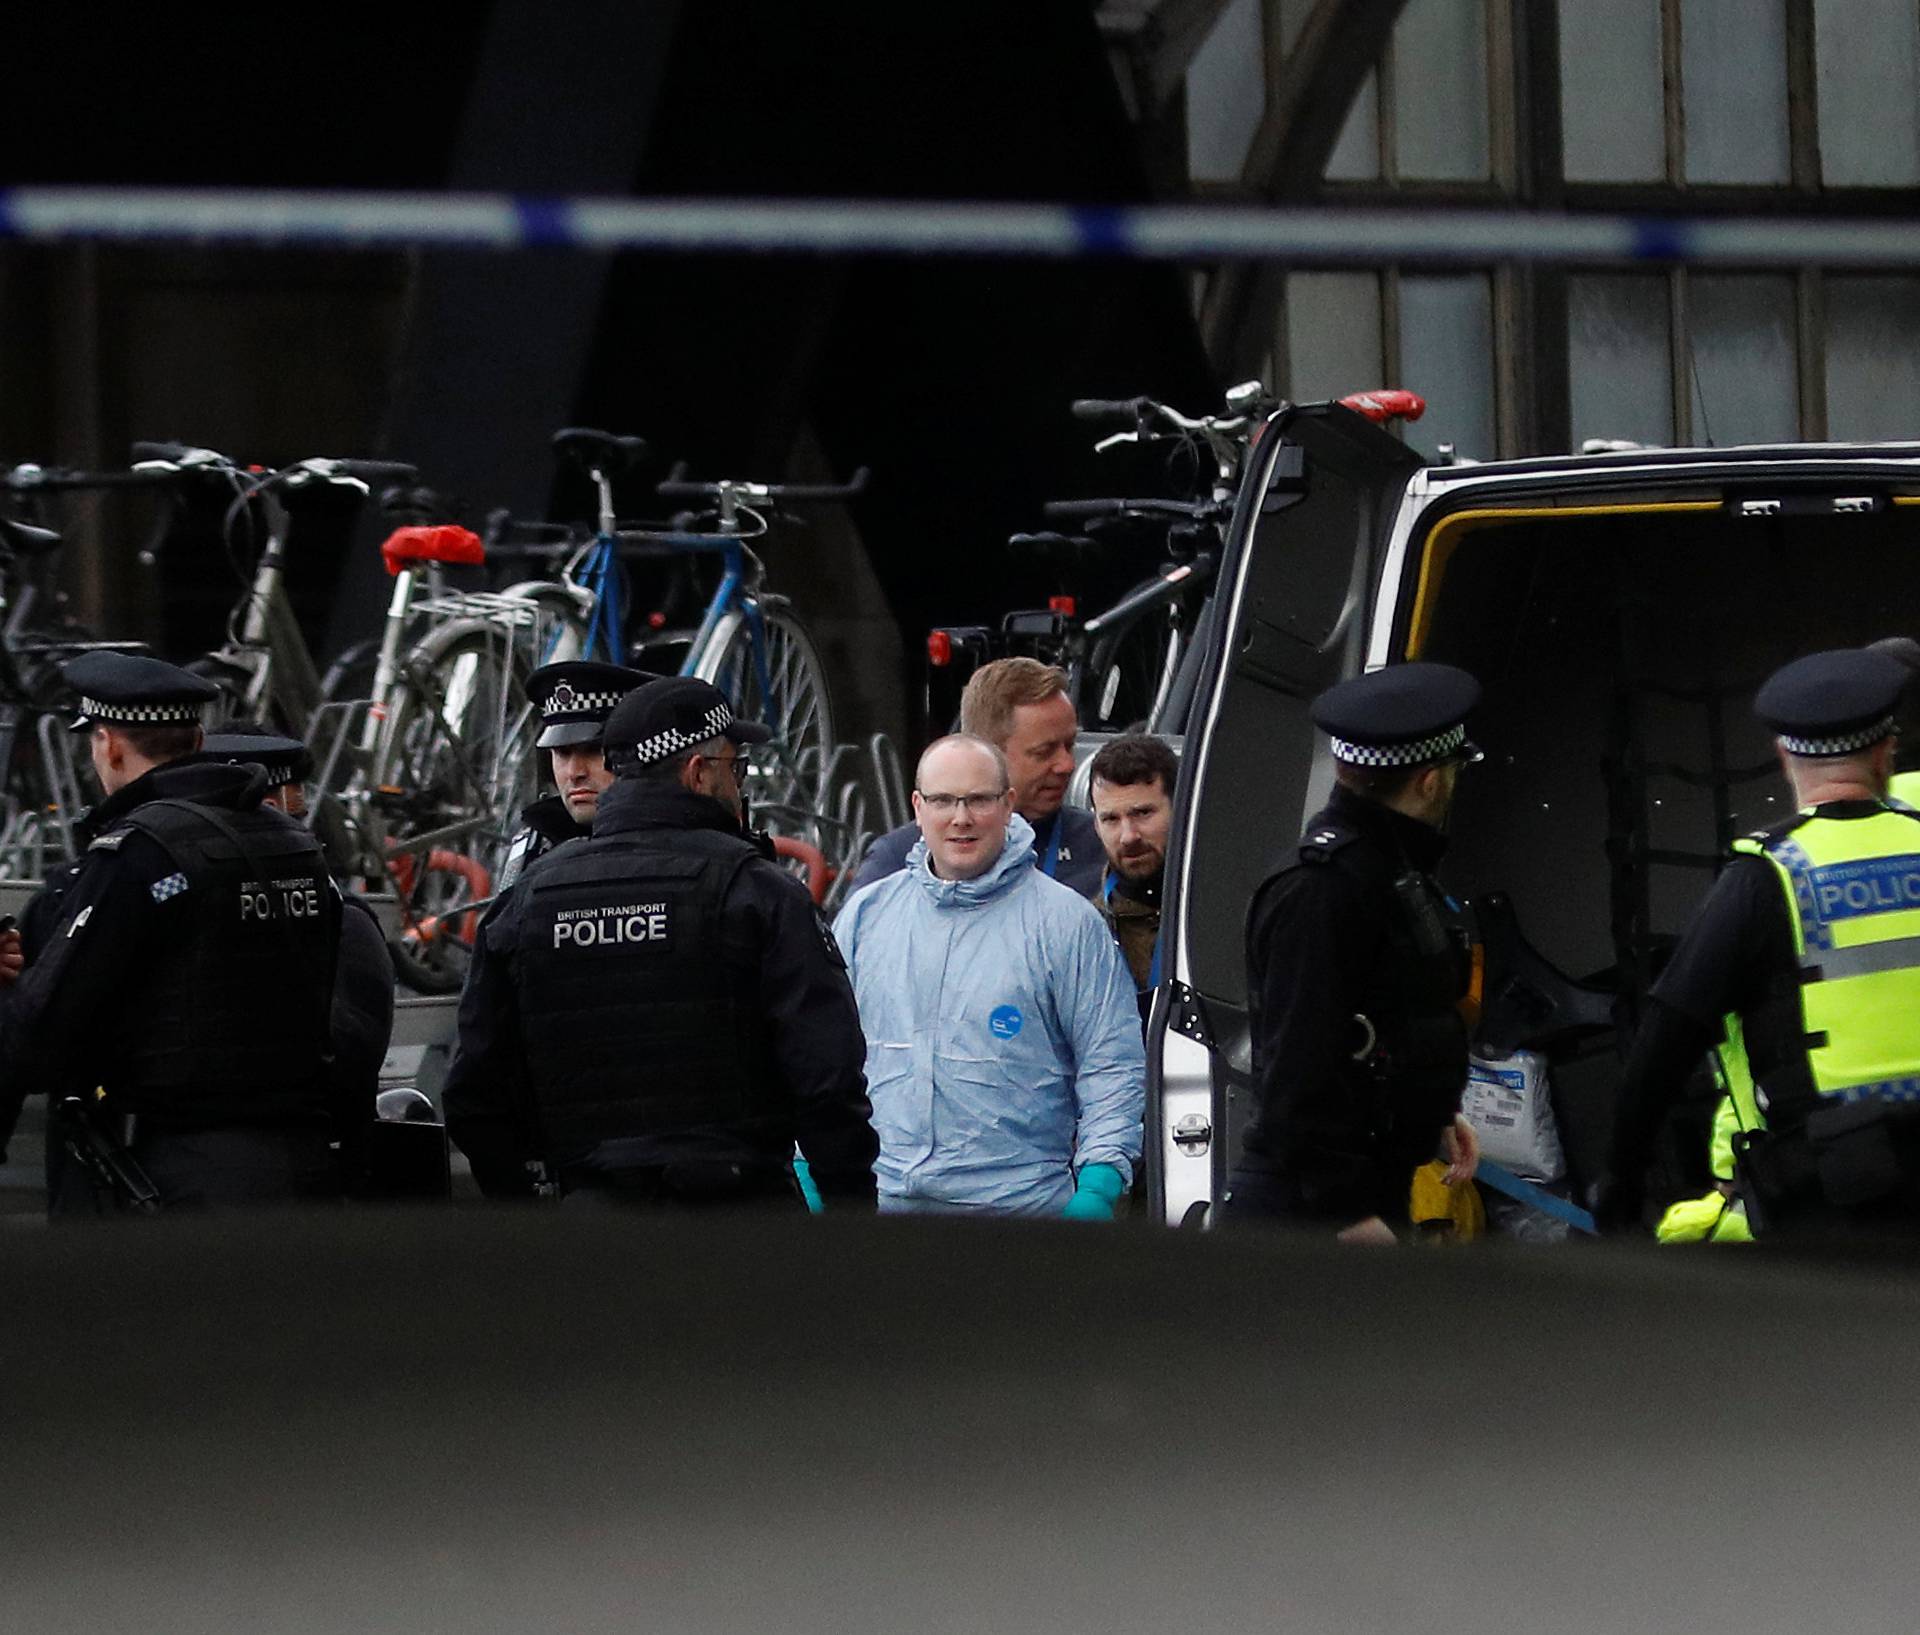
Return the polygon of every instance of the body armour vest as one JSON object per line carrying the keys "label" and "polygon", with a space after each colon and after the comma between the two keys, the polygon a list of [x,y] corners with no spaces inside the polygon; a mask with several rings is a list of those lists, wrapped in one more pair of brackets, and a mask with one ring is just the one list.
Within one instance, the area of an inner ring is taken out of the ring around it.
{"label": "body armour vest", "polygon": [[1431,876],[1395,857],[1339,822],[1322,818],[1300,848],[1301,864],[1345,869],[1363,881],[1383,914],[1384,948],[1367,975],[1355,1038],[1354,1068],[1357,1093],[1373,1099],[1375,1137],[1385,1157],[1416,1165],[1432,1158],[1438,1138],[1458,1110],[1468,1066],[1468,1029],[1460,1008],[1471,978],[1471,939],[1460,912]]}
{"label": "body armour vest", "polygon": [[516,889],[523,899],[516,978],[527,1058],[543,1143],[558,1156],[583,1151],[602,1141],[731,1123],[776,1111],[783,1105],[753,970],[730,966],[723,941],[722,906],[735,876],[758,855],[748,841],[714,831],[674,830],[608,836],[562,846],[522,877]]}
{"label": "body armour vest", "polygon": [[1773,1124],[1807,1084],[1822,1099],[1920,1100],[1920,1035],[1912,1021],[1920,1012],[1920,816],[1893,807],[1855,818],[1806,817],[1800,822],[1735,842],[1735,852],[1765,858],[1784,892],[1794,937],[1803,1056],[1800,1061],[1751,1063],[1765,1113]]}
{"label": "body armour vest", "polygon": [[318,1124],[327,1119],[332,991],[342,908],[319,847],[309,832],[273,809],[218,810],[162,799],[136,807],[123,824],[155,839],[185,882],[166,904],[168,939],[124,1024],[128,1041],[124,1076],[109,1087],[123,1109],[187,1121],[256,1124]]}

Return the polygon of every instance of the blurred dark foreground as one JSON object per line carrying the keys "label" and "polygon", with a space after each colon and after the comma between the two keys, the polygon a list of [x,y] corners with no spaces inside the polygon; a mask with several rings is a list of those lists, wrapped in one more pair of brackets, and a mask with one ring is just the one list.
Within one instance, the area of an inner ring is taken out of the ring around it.
{"label": "blurred dark foreground", "polygon": [[1373,1252],[1138,1230],[927,1221],[722,1222],[572,1213],[457,1212],[160,1223],[11,1234],[2,1241],[0,1453],[12,1487],[0,1621],[6,1631],[683,1631],[1744,1630],[1909,1627],[1920,1323],[1920,1268],[1889,1260],[1821,1262],[1734,1251]]}

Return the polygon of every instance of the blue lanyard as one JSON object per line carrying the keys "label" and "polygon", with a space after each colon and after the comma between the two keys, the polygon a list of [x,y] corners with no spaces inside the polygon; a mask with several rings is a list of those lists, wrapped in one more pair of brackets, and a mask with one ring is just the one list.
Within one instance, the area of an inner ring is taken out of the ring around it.
{"label": "blue lanyard", "polygon": [[[1162,967],[1162,937],[1157,931],[1151,958],[1147,986],[1148,990],[1156,989],[1161,985]],[[1118,878],[1109,871],[1103,883],[1102,890],[1103,902],[1110,906]]]}
{"label": "blue lanyard", "polygon": [[1049,878],[1057,878],[1061,831],[1063,827],[1063,812],[1057,812],[1052,822],[1046,849],[1037,857],[1037,864]]}

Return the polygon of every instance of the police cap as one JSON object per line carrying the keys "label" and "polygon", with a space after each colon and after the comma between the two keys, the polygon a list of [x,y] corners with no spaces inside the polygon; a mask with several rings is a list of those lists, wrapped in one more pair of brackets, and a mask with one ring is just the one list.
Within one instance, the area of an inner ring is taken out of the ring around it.
{"label": "police cap", "polygon": [[1892,654],[1872,649],[1841,649],[1809,654],[1777,670],[1761,687],[1753,703],[1756,716],[1773,731],[1788,754],[1806,757],[1829,757],[1853,754],[1893,734],[1896,712],[1909,672]]}
{"label": "police cap", "polygon": [[665,761],[715,737],[725,737],[737,745],[768,742],[774,734],[764,724],[737,719],[726,695],[710,683],[691,677],[673,677],[653,680],[629,693],[616,707],[606,725],[604,740],[608,766],[616,772],[634,770]]}
{"label": "police cap", "polygon": [[1464,720],[1480,698],[1480,684],[1466,671],[1445,664],[1419,662],[1388,666],[1337,684],[1313,700],[1312,719],[1330,735],[1332,752],[1339,761],[1368,768],[1410,768],[1450,761],[1478,762],[1482,752],[1467,739]]}
{"label": "police cap", "polygon": [[243,766],[259,766],[265,770],[268,786],[275,788],[292,783],[305,783],[313,774],[313,757],[307,746],[301,741],[275,733],[258,723],[237,720],[226,722],[203,739],[202,752],[206,758]]}
{"label": "police cap", "polygon": [[535,746],[543,750],[600,743],[607,720],[623,697],[646,682],[660,678],[643,671],[600,662],[570,661],[546,665],[532,672],[526,683],[527,698],[541,711],[543,726]]}
{"label": "police cap", "polygon": [[71,724],[75,731],[98,725],[122,727],[165,726],[198,724],[203,707],[219,696],[214,684],[180,667],[149,656],[115,652],[89,652],[64,664],[61,677],[78,696],[80,714]]}

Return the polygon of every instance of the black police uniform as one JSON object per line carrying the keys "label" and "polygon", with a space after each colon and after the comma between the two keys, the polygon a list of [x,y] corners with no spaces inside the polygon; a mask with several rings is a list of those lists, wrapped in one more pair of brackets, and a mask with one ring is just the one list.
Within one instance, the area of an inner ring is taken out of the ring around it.
{"label": "black police uniform", "polygon": [[[568,661],[540,667],[529,676],[526,690],[530,702],[541,710],[543,726],[535,746],[542,750],[599,744],[610,712],[628,692],[648,681],[661,678],[634,669],[589,661]],[[545,795],[523,808],[496,881],[496,892],[505,892],[533,860],[565,842],[588,834],[591,826],[578,823],[562,793]]]}
{"label": "black police uniform", "polygon": [[[395,972],[386,937],[372,908],[357,895],[343,894],[340,938],[331,1011],[333,1101],[340,1130],[342,1169],[350,1190],[359,1190],[357,1178],[369,1167],[365,1143],[373,1128],[382,1068],[390,1045],[395,1012]],[[290,784],[305,784],[313,774],[313,758],[307,745],[250,722],[232,720],[204,738],[201,761],[263,768],[269,793]]]}
{"label": "black police uniform", "polygon": [[[1723,1040],[1728,1016],[1739,1016],[1747,1062],[1765,1111],[1766,1130],[1753,1137],[1760,1174],[1746,1158],[1738,1164],[1750,1222],[1758,1234],[1920,1225],[1920,1131],[1910,1128],[1914,1109],[1898,1109],[1906,1124],[1896,1144],[1911,1172],[1902,1182],[1890,1174],[1889,1194],[1843,1210],[1824,1196],[1808,1132],[1824,1110],[1811,1067],[1802,993],[1812,973],[1802,967],[1791,911],[1773,863],[1744,851],[1730,858],[1652,989],[1621,1084],[1606,1175],[1595,1189],[1594,1212],[1602,1231],[1629,1230],[1641,1220],[1644,1176],[1661,1126],[1705,1053]],[[1756,697],[1755,710],[1791,753],[1844,756],[1889,736],[1906,674],[1889,654],[1867,650],[1814,654],[1776,672]],[[1807,809],[1751,837],[1762,845],[1790,838],[1812,820],[1859,822],[1887,815],[1888,804],[1875,798],[1829,802]],[[1756,1197],[1755,1184],[1768,1191],[1775,1180],[1792,1196]],[[1912,842],[1902,847],[1920,854],[1920,819],[1915,819]]]}
{"label": "black police uniform", "polygon": [[[1392,1224],[1406,1221],[1412,1171],[1432,1158],[1458,1110],[1467,1070],[1468,1033],[1458,1007],[1470,977],[1469,940],[1457,909],[1433,877],[1447,844],[1438,829],[1338,786],[1295,850],[1255,893],[1247,922],[1248,995],[1256,1100],[1222,1214],[1231,1223],[1263,1218],[1340,1228],[1377,1216]],[[1412,664],[1372,673],[1336,687],[1315,701],[1314,720],[1333,735],[1335,758],[1366,767],[1413,767],[1478,758],[1461,725],[1479,692],[1471,677],[1444,665]]]}
{"label": "black police uniform", "polygon": [[[534,862],[482,921],[461,1004],[458,1045],[443,1095],[450,1131],[485,1193],[503,1198],[532,1191],[529,1164],[537,1160],[567,1193],[594,1192],[632,1202],[676,1205],[761,1204],[803,1210],[790,1161],[797,1140],[825,1204],[873,1207],[877,1147],[864,1080],[865,1043],[844,964],[802,886],[762,856],[721,802],[670,783],[622,775],[600,798],[592,839],[566,844]],[[676,677],[639,690],[617,709],[608,729],[609,760],[629,775],[719,735],[737,742],[765,739],[765,728],[734,721],[723,694],[704,683]]]}
{"label": "black police uniform", "polygon": [[[9,1123],[24,1092],[50,1095],[49,1152],[66,1145],[65,1099],[78,1096],[97,1125],[121,1139],[132,1121],[131,1151],[158,1185],[163,1203],[264,1201],[333,1191],[329,1013],[341,910],[318,848],[302,826],[258,803],[267,785],[258,770],[189,761],[155,768],[109,796],[87,819],[88,849],[80,862],[28,916],[28,969],[7,994],[0,1044],[0,1082],[7,1086]],[[184,725],[212,691],[203,681],[153,659],[89,654],[64,672],[81,696],[82,725]],[[81,1170],[55,1162],[50,1207],[56,1214],[108,1208]]]}

